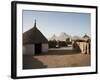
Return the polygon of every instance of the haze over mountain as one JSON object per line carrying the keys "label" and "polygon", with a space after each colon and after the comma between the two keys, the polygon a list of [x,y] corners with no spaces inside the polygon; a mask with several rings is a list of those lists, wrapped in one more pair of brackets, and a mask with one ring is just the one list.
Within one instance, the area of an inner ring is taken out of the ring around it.
{"label": "haze over mountain", "polygon": [[66,41],[67,38],[70,38],[70,36],[64,32],[61,32],[59,36],[56,36],[55,34],[48,40],[57,40],[62,41]]}
{"label": "haze over mountain", "polygon": [[72,38],[73,40],[82,38],[82,37],[75,35],[76,36],[72,36]]}
{"label": "haze over mountain", "polygon": [[78,35],[71,36],[71,35],[64,32],[61,32],[57,37],[55,33],[51,38],[47,39],[52,41],[53,40],[65,41],[67,41],[65,40],[69,38],[70,40],[81,39],[84,37],[85,38],[90,38],[90,36],[86,34],[85,34],[82,36],[76,36]]}
{"label": "haze over mountain", "polygon": [[58,40],[62,41],[66,41],[67,38],[70,38],[70,36],[64,32],[63,32],[58,36]]}
{"label": "haze over mountain", "polygon": [[48,40],[57,40],[58,39],[56,35],[55,34]]}

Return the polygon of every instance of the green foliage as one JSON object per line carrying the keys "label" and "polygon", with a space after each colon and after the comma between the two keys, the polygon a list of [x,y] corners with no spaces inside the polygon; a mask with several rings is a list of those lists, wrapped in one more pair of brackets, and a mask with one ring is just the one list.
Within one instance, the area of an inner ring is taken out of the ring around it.
{"label": "green foliage", "polygon": [[64,41],[59,41],[59,46],[62,47],[66,47],[67,45],[68,44]]}
{"label": "green foliage", "polygon": [[49,41],[49,48],[56,48],[57,42],[56,40],[52,40],[54,41]]}
{"label": "green foliage", "polygon": [[54,41],[49,41],[49,48],[56,48],[57,44],[59,47],[66,47],[67,45],[66,41],[60,41],[52,40]]}
{"label": "green foliage", "polygon": [[66,42],[70,42],[70,38],[68,38],[67,37]]}

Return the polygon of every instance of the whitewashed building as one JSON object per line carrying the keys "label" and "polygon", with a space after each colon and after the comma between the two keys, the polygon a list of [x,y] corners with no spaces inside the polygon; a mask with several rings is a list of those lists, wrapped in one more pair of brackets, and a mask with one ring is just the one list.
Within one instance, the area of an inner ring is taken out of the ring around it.
{"label": "whitewashed building", "polygon": [[32,55],[41,54],[47,52],[48,52],[48,41],[45,37],[39,30],[36,26],[36,21],[35,19],[34,27],[27,31],[23,33],[23,54],[26,55]]}

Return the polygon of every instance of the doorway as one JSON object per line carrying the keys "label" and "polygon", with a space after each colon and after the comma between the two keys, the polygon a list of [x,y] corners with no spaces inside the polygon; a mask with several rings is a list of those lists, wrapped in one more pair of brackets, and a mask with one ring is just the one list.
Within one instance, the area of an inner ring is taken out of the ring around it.
{"label": "doorway", "polygon": [[41,46],[42,48],[41,43],[37,43],[36,45],[35,43],[35,54],[41,54],[42,50],[41,48]]}

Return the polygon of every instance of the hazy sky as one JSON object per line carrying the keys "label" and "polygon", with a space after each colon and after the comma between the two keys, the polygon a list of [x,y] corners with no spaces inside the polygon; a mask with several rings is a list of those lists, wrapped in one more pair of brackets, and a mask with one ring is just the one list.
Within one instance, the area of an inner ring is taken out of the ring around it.
{"label": "hazy sky", "polygon": [[54,34],[58,35],[62,32],[66,32],[66,33],[71,35],[74,36],[74,35],[81,36],[85,34],[85,33],[90,35],[90,14],[88,13],[79,13],[63,12],[54,12],[38,11],[33,11],[23,10],[23,32],[24,32],[32,28],[33,26],[34,28],[34,22],[36,18],[37,27],[44,35],[45,36],[48,38],[49,38]]}

